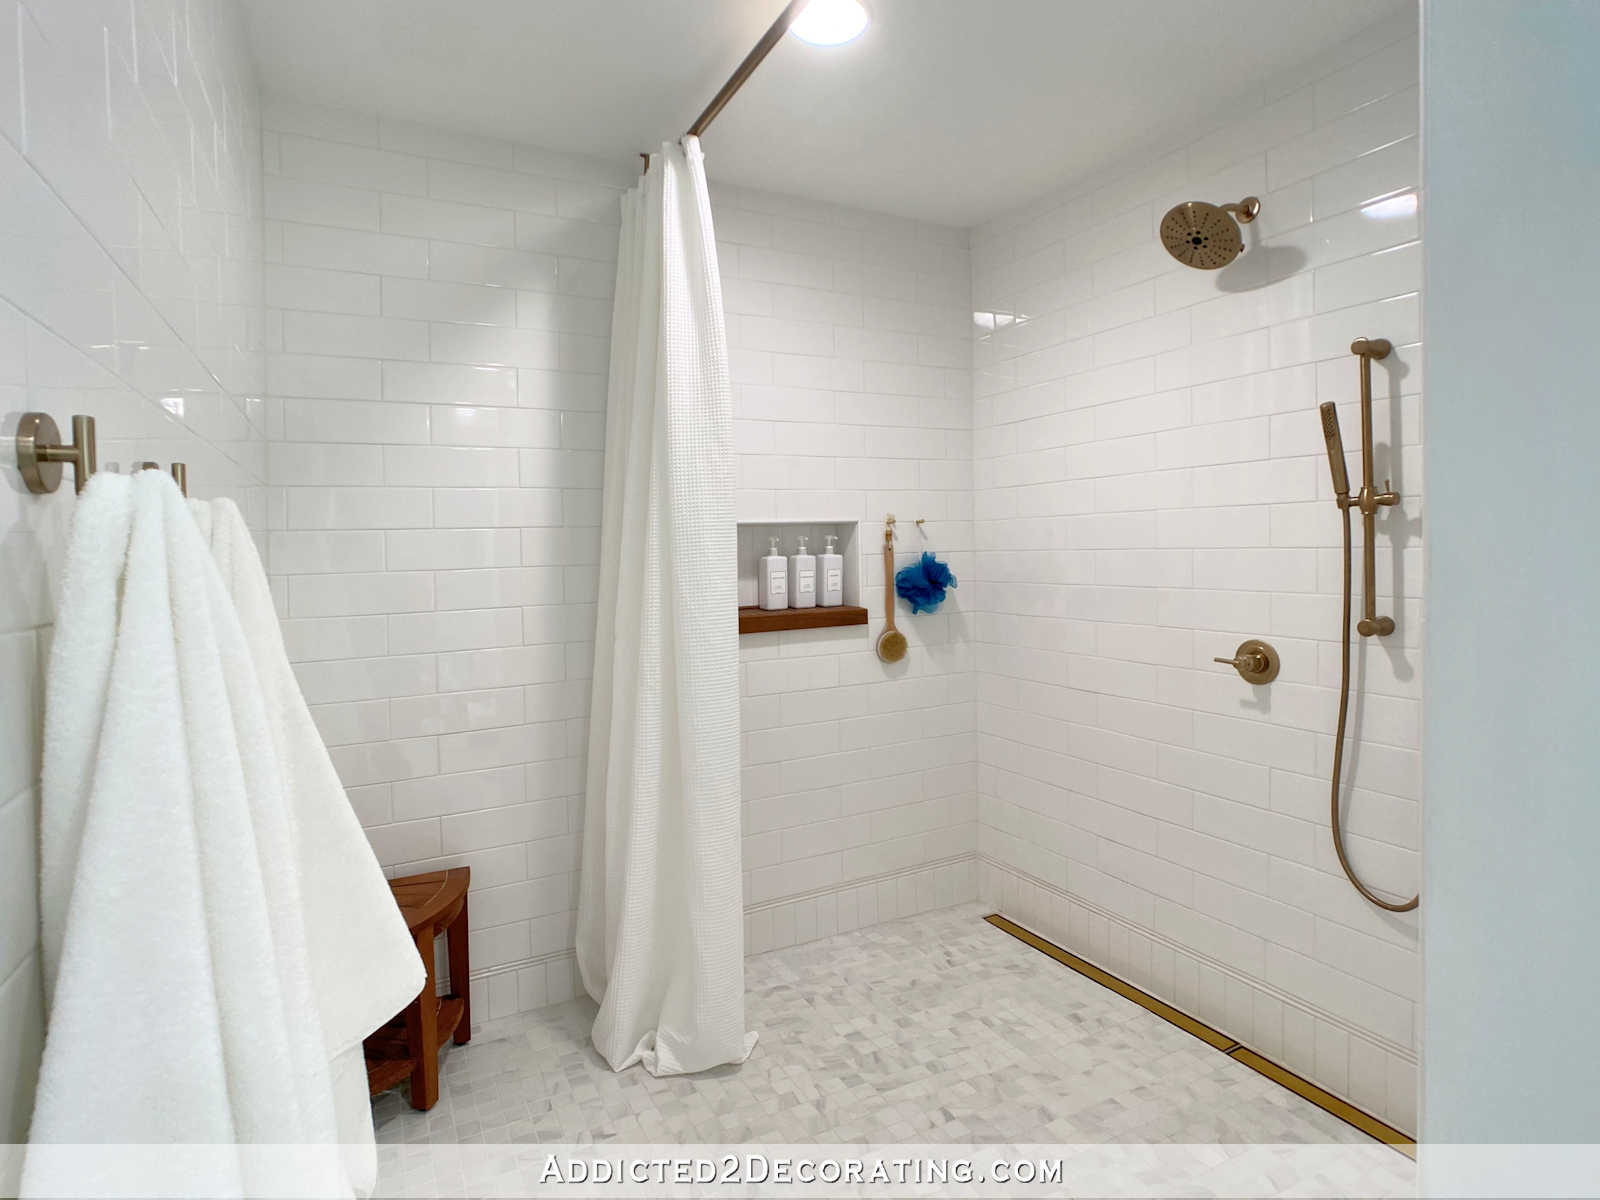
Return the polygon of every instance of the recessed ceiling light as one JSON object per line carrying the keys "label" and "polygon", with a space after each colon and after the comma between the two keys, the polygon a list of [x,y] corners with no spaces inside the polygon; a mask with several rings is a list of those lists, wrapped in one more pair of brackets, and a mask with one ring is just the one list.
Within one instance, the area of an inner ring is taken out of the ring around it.
{"label": "recessed ceiling light", "polygon": [[848,42],[861,35],[869,21],[867,10],[860,0],[811,0],[789,27],[789,32],[812,45],[832,46]]}

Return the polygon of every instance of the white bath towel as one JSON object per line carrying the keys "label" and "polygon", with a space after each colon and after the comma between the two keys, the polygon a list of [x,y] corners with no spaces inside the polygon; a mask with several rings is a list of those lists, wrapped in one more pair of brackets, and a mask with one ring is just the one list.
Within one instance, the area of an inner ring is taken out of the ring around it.
{"label": "white bath towel", "polygon": [[354,1186],[359,1194],[371,1190],[376,1162],[362,1040],[412,1001],[424,985],[426,969],[317,730],[289,662],[267,580],[255,543],[236,504],[225,499],[189,502],[235,608],[264,693],[268,727],[285,780],[303,905],[311,920],[308,932],[313,987],[333,1074],[337,1114]]}
{"label": "white bath towel", "polygon": [[[319,1196],[349,1194],[296,877],[295,835],[261,688],[243,632],[207,546],[172,482],[154,471],[129,477],[100,473],[78,501],[48,677],[41,820],[41,907],[49,1022],[23,1179],[24,1196],[168,1194]],[[144,1143],[287,1144],[297,1150],[279,1154],[151,1155]],[[87,1153],[71,1143],[102,1143],[99,1153]]]}

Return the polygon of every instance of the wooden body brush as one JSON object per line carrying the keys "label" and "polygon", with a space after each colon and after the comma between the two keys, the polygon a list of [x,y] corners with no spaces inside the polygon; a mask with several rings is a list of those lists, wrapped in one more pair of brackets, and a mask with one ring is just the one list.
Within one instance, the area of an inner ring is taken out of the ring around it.
{"label": "wooden body brush", "polygon": [[907,651],[907,639],[895,626],[895,605],[896,595],[892,531],[886,529],[883,553],[886,585],[886,624],[877,639],[876,650],[878,656],[884,663],[894,663],[903,659]]}

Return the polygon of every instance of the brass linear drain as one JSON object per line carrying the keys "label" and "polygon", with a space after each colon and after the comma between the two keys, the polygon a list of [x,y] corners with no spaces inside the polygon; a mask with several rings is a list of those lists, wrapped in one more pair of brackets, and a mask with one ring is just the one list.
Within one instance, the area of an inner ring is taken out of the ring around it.
{"label": "brass linear drain", "polygon": [[1062,964],[1172,1024],[1371,1137],[1414,1159],[1417,1146],[1413,1138],[1167,1003],[1024,928],[998,913],[983,918],[990,924]]}

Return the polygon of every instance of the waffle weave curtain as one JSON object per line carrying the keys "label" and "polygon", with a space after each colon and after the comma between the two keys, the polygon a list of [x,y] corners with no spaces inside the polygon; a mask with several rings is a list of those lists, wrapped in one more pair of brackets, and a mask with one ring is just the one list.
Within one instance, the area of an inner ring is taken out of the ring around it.
{"label": "waffle weave curtain", "polygon": [[594,672],[576,951],[583,985],[600,1006],[593,1028],[593,1043],[616,1071],[638,1064],[655,1075],[687,1073],[746,1059],[757,1039],[744,1025],[736,544],[731,386],[720,281],[702,154],[697,139],[687,136],[681,145],[664,144],[638,185],[624,196],[610,362]]}

